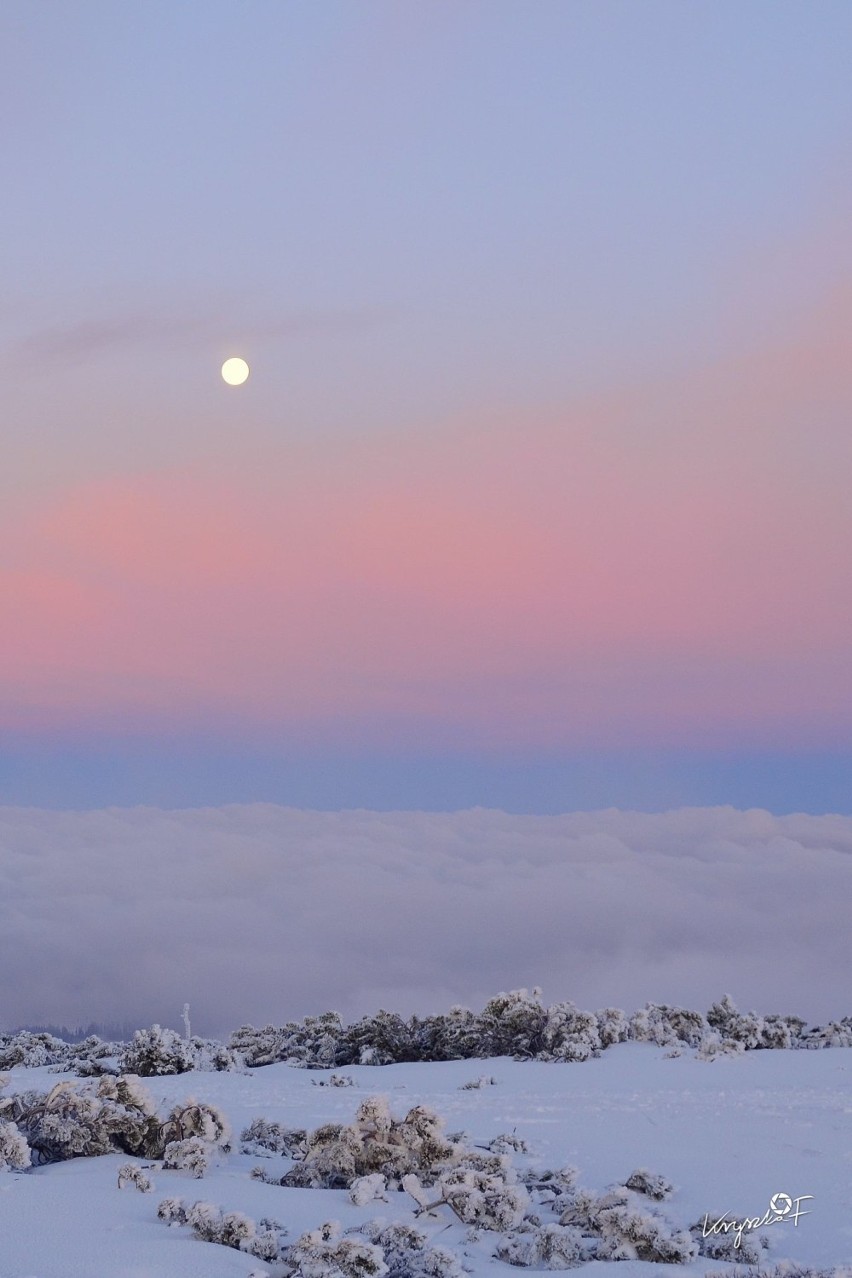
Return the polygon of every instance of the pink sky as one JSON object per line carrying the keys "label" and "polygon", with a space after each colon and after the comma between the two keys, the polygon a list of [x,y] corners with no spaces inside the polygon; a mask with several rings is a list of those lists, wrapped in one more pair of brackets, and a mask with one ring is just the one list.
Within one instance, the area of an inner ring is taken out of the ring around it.
{"label": "pink sky", "polygon": [[53,486],[3,525],[0,705],[6,730],[261,731],[294,730],[310,742],[537,748],[724,742],[834,746],[848,741],[852,695],[852,599],[849,411],[852,301],[839,289],[770,340],[753,340],[736,355],[578,402],[462,412],[412,436],[379,431],[347,441],[264,443],[227,459],[107,473]]}

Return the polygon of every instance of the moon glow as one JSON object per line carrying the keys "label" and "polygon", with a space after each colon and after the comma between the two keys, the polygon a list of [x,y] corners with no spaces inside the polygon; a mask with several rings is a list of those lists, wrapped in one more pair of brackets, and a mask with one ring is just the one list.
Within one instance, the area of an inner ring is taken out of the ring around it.
{"label": "moon glow", "polygon": [[221,374],[224,381],[229,385],[234,386],[238,386],[244,383],[249,375],[249,367],[246,361],[239,357],[231,357],[224,362],[221,369]]}

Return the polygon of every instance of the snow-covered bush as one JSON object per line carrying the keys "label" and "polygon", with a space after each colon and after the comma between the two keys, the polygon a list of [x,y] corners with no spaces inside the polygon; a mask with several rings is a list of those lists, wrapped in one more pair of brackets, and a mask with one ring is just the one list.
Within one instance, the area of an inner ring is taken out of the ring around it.
{"label": "snow-covered bush", "polygon": [[309,1068],[325,1068],[352,1063],[348,1049],[342,1048],[345,1032],[339,1013],[329,1011],[317,1017],[307,1017],[300,1023],[289,1023],[283,1027],[278,1059]]}
{"label": "snow-covered bush", "polygon": [[704,1278],[852,1278],[852,1265],[843,1265],[835,1267],[815,1269],[810,1267],[803,1267],[794,1262],[782,1261],[771,1268],[727,1269],[706,1274]]}
{"label": "snow-covered bush", "polygon": [[192,1063],[191,1068],[199,1071],[228,1072],[240,1071],[245,1068],[243,1059],[237,1051],[215,1040],[194,1036],[187,1041]]}
{"label": "snow-covered bush", "polygon": [[382,1009],[374,1015],[366,1017],[346,1029],[341,1038],[337,1063],[358,1063],[364,1065],[380,1065],[399,1062],[411,1062],[419,1059],[419,1052],[410,1025],[398,1014],[389,1012]]}
{"label": "snow-covered bush", "polygon": [[509,1056],[520,1058],[534,1058],[546,1048],[545,1034],[548,1023],[548,1012],[543,1003],[540,989],[534,988],[531,994],[525,989],[499,993],[488,1001],[479,1016],[480,1035],[479,1054],[484,1057]]}
{"label": "snow-covered bush", "polygon": [[151,1028],[135,1031],[132,1041],[120,1050],[120,1062],[122,1070],[144,1076],[162,1076],[184,1073],[191,1070],[214,1071],[234,1071],[244,1068],[243,1058],[238,1051],[214,1040],[197,1037],[185,1038],[172,1029],[154,1024]]}
{"label": "snow-covered bush", "polygon": [[572,1226],[549,1224],[514,1232],[498,1242],[495,1253],[498,1258],[514,1266],[550,1270],[566,1270],[575,1268],[593,1257],[593,1251],[580,1230]]}
{"label": "snow-covered bush", "polygon": [[602,1049],[628,1040],[630,1032],[629,1020],[621,1009],[611,1008],[605,1008],[597,1012],[598,1034]]}
{"label": "snow-covered bush", "polygon": [[350,1060],[338,1059],[340,1044],[344,1034],[344,1028],[338,1013],[328,1012],[316,1017],[307,1017],[302,1023],[290,1022],[280,1027],[269,1025],[259,1028],[249,1025],[242,1026],[230,1036],[227,1047],[240,1057],[246,1066],[252,1068],[283,1061],[310,1067],[332,1067],[339,1064],[349,1064]]}
{"label": "snow-covered bush", "polygon": [[735,1057],[742,1054],[746,1049],[743,1042],[732,1038],[722,1038],[714,1031],[710,1031],[696,1053],[696,1058],[700,1060],[711,1061],[719,1057]]}
{"label": "snow-covered bush", "polygon": [[477,1090],[487,1086],[491,1086],[496,1085],[496,1079],[492,1076],[487,1076],[483,1075],[468,1081],[460,1085],[459,1090]]}
{"label": "snow-covered bush", "polygon": [[25,1136],[40,1162],[58,1161],[79,1156],[91,1156],[120,1151],[144,1157],[157,1157],[160,1152],[159,1124],[153,1100],[135,1076],[103,1076],[95,1085],[60,1082],[47,1094],[30,1092],[11,1098],[17,1104],[8,1114]]}
{"label": "snow-covered bush", "polygon": [[118,1169],[117,1182],[119,1190],[123,1188],[125,1184],[132,1184],[142,1193],[152,1192],[155,1186],[153,1180],[148,1176],[146,1171],[137,1164],[131,1163],[125,1163]]}
{"label": "snow-covered bush", "polygon": [[412,1017],[412,1036],[417,1045],[420,1061],[444,1061],[476,1058],[484,1055],[479,1017],[470,1010],[455,1004],[448,1013],[421,1018]]}
{"label": "snow-covered bush", "polygon": [[30,1166],[31,1160],[31,1153],[30,1148],[24,1136],[14,1123],[0,1119],[0,1172],[11,1170],[22,1170]]}
{"label": "snow-covered bush", "polygon": [[814,1049],[833,1047],[847,1047],[852,1046],[852,1017],[848,1017],[838,1021],[830,1021],[824,1026],[819,1026],[806,1030],[802,1033],[799,1045],[805,1048]]}
{"label": "snow-covered bush", "polygon": [[143,1077],[173,1075],[187,1072],[193,1068],[193,1053],[187,1041],[175,1031],[155,1024],[151,1028],[137,1030],[121,1057],[121,1067],[123,1072],[136,1074]]}
{"label": "snow-covered bush", "polygon": [[189,1170],[195,1178],[202,1178],[207,1170],[212,1149],[212,1145],[195,1135],[182,1140],[173,1140],[166,1144],[163,1157],[163,1170]]}
{"label": "snow-covered bush", "polygon": [[380,1173],[373,1174],[356,1178],[349,1187],[349,1197],[351,1202],[357,1206],[364,1206],[368,1203],[377,1200],[386,1201],[386,1192],[387,1186],[385,1177]]}
{"label": "snow-covered bush", "polygon": [[667,1263],[686,1263],[698,1256],[698,1246],[689,1232],[677,1228],[653,1210],[632,1206],[627,1191],[615,1189],[600,1195],[579,1189],[560,1217],[560,1224],[575,1226],[599,1240],[594,1258],[602,1260],[634,1259]]}
{"label": "snow-covered bush", "polygon": [[251,1067],[281,1060],[311,1068],[332,1068],[356,1063],[367,1064],[483,1058],[501,1055],[563,1061],[584,1061],[610,1046],[631,1039],[667,1047],[676,1045],[698,1048],[711,1039],[738,1041],[747,1049],[772,1047],[842,1045],[852,1041],[852,1017],[803,1033],[804,1022],[793,1016],[739,1014],[727,995],[704,1016],[701,1012],[652,1002],[628,1019],[620,1009],[608,1007],[597,1012],[585,1011],[568,1002],[545,1006],[539,989],[502,992],[488,1000],[479,1014],[457,1005],[446,1014],[406,1019],[385,1009],[346,1028],[334,1011],[279,1027],[243,1027],[231,1036],[229,1047]]}
{"label": "snow-covered bush", "polygon": [[464,1271],[457,1257],[443,1247],[428,1247],[425,1234],[406,1222],[388,1223],[382,1220],[375,1220],[363,1225],[361,1232],[382,1251],[387,1270],[387,1278],[464,1278]]}
{"label": "snow-covered bush", "polygon": [[754,1012],[740,1013],[729,994],[725,994],[719,1002],[712,1005],[707,1014],[708,1025],[725,1041],[740,1044],[742,1050],[769,1049],[783,1049],[800,1045],[805,1023],[800,1017],[772,1015],[763,1017]]}
{"label": "snow-covered bush", "polygon": [[530,1151],[526,1141],[516,1135],[514,1131],[510,1133],[501,1133],[488,1142],[488,1150],[498,1154],[503,1154],[513,1152],[526,1154]]}
{"label": "snow-covered bush", "polygon": [[635,1041],[653,1043],[659,1046],[667,1046],[677,1043],[682,1043],[695,1048],[699,1047],[707,1035],[708,1023],[701,1013],[662,1004],[647,1003],[645,1007],[636,1012],[630,1020],[630,1038]]}
{"label": "snow-covered bush", "polygon": [[356,1178],[381,1172],[392,1188],[397,1188],[402,1177],[410,1172],[417,1172],[429,1182],[436,1178],[440,1169],[458,1158],[459,1148],[443,1136],[443,1123],[434,1112],[423,1106],[414,1106],[401,1120],[392,1117],[385,1097],[373,1096],[361,1102],[352,1125],[326,1124],[307,1134],[304,1157],[277,1182],[288,1187],[315,1187],[348,1188]]}
{"label": "snow-covered bush", "polygon": [[354,1081],[351,1076],[335,1074],[331,1074],[328,1079],[322,1079],[312,1080],[312,1085],[320,1087],[345,1088],[354,1086]]}
{"label": "snow-covered bush", "polygon": [[662,1201],[671,1196],[674,1190],[673,1184],[661,1176],[650,1172],[646,1169],[640,1168],[633,1171],[630,1176],[624,1183],[625,1187],[634,1191],[645,1195],[656,1201]]}
{"label": "snow-covered bush", "polygon": [[123,1045],[105,1041],[94,1034],[76,1044],[69,1045],[67,1058],[62,1067],[72,1071],[81,1077],[95,1077],[105,1074],[116,1074],[120,1072],[116,1059],[123,1053]]}
{"label": "snow-covered bush", "polygon": [[183,1141],[190,1137],[196,1137],[212,1147],[219,1147],[226,1151],[230,1149],[231,1128],[228,1120],[218,1107],[207,1102],[199,1102],[193,1097],[189,1097],[181,1104],[175,1105],[161,1126],[160,1133],[164,1145],[174,1141]]}
{"label": "snow-covered bush", "polygon": [[285,1032],[283,1028],[277,1028],[271,1025],[260,1028],[256,1028],[250,1025],[244,1025],[230,1035],[227,1046],[242,1059],[247,1067],[257,1067],[277,1062],[285,1058],[283,1047]]}
{"label": "snow-covered bush", "polygon": [[255,1222],[241,1212],[223,1213],[216,1205],[203,1201],[197,1201],[186,1210],[186,1221],[199,1239],[242,1250],[242,1243],[251,1238],[256,1230]]}
{"label": "snow-covered bush", "polygon": [[600,1054],[602,1044],[600,1035],[598,1018],[594,1013],[580,1010],[571,1001],[552,1005],[548,1011],[539,1055],[548,1060],[576,1062],[587,1060]]}
{"label": "snow-covered bush", "polygon": [[80,1156],[95,1156],[119,1151],[142,1158],[161,1158],[168,1143],[196,1135],[213,1146],[228,1147],[228,1123],[215,1107],[190,1100],[173,1108],[165,1120],[159,1118],[153,1098],[135,1075],[104,1075],[94,1083],[58,1082],[49,1093],[27,1092],[10,1097],[3,1105],[4,1116],[16,1124],[40,1162],[53,1162]]}
{"label": "snow-covered bush", "polygon": [[233,1248],[265,1261],[273,1262],[281,1258],[284,1230],[272,1222],[261,1219],[259,1231],[255,1221],[240,1212],[223,1213],[219,1207],[207,1201],[198,1201],[190,1205],[180,1198],[165,1198],[159,1205],[157,1214],[160,1219],[171,1225],[188,1225],[199,1240]]}
{"label": "snow-covered bush", "polygon": [[[757,1264],[762,1260],[769,1243],[768,1236],[742,1232],[738,1237],[732,1233],[704,1233],[704,1219],[691,1227],[691,1233],[695,1241],[700,1255],[709,1259],[727,1261],[732,1263]],[[715,1220],[722,1218],[721,1214],[709,1218]]]}
{"label": "snow-covered bush", "polygon": [[529,1168],[523,1170],[519,1177],[537,1203],[552,1207],[555,1211],[560,1211],[568,1200],[572,1198],[579,1173],[575,1166],[567,1166],[556,1171],[550,1169],[540,1170]]}
{"label": "snow-covered bush", "polygon": [[287,1251],[286,1260],[293,1278],[384,1278],[389,1272],[380,1248],[370,1243],[343,1238],[341,1227],[338,1222],[327,1222],[317,1229],[304,1233]]}
{"label": "snow-covered bush", "polygon": [[64,1041],[46,1032],[36,1032],[21,1030],[13,1034],[0,1034],[0,1070],[18,1067],[40,1067],[66,1063],[69,1055],[69,1046]]}
{"label": "snow-covered bush", "polygon": [[457,1166],[442,1172],[428,1193],[416,1175],[410,1174],[403,1179],[403,1188],[418,1202],[419,1215],[443,1205],[448,1206],[462,1223],[488,1230],[506,1232],[519,1224],[530,1205],[529,1195],[525,1186],[517,1181],[512,1171],[505,1164],[498,1170],[485,1171],[468,1165]]}
{"label": "snow-covered bush", "polygon": [[307,1133],[305,1129],[289,1129],[274,1121],[258,1117],[241,1134],[241,1152],[254,1155],[267,1156],[279,1154],[302,1159],[307,1149]]}

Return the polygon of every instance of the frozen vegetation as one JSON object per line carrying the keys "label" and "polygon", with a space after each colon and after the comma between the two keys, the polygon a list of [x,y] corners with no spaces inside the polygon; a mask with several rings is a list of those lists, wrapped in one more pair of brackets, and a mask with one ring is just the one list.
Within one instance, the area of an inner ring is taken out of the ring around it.
{"label": "frozen vegetation", "polygon": [[[569,1001],[546,1006],[539,991],[516,990],[494,996],[479,1013],[457,1006],[444,1014],[407,1018],[383,1010],[346,1026],[335,1011],[278,1026],[242,1026],[224,1043],[156,1025],[136,1031],[127,1043],[110,1043],[93,1036],[71,1043],[47,1033],[25,1030],[0,1034],[0,1068],[50,1066],[84,1076],[118,1072],[150,1077],[204,1070],[223,1071],[282,1063],[313,1069],[332,1069],[347,1066],[482,1059],[498,1056],[559,1062],[583,1062],[622,1042],[647,1042],[676,1051],[694,1048],[702,1059],[766,1049],[815,1049],[852,1046],[852,1016],[811,1027],[799,1016],[740,1012],[727,994],[705,1013],[652,1002],[630,1016],[615,1008],[584,1012]],[[346,1080],[331,1075],[326,1084],[346,1086]],[[483,1077],[467,1085],[480,1086],[488,1081]]]}
{"label": "frozen vegetation", "polygon": [[2,1278],[89,1278],[104,1275],[270,1278],[450,1278],[521,1271],[581,1270],[658,1278],[672,1266],[685,1277],[852,1278],[852,1213],[849,1202],[852,1026],[849,1018],[811,1029],[795,1016],[742,1014],[726,996],[705,1014],[651,1003],[630,1017],[617,1009],[586,1013],[568,1002],[546,1007],[538,991],[519,990],[490,999],[483,1009],[408,1020],[384,1011],[346,1027],[331,1013],[280,1027],[242,1027],[224,1044],[198,1038],[156,1025],[119,1044],[91,1037],[75,1044],[28,1030],[0,1039],[0,1222]]}

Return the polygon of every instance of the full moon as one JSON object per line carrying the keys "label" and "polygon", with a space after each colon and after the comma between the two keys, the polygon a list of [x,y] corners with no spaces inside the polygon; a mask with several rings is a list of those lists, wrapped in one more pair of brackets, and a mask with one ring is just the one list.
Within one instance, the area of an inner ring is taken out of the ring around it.
{"label": "full moon", "polygon": [[223,379],[228,385],[235,386],[243,384],[249,376],[249,367],[246,361],[239,357],[231,357],[224,362],[221,369],[221,374]]}

